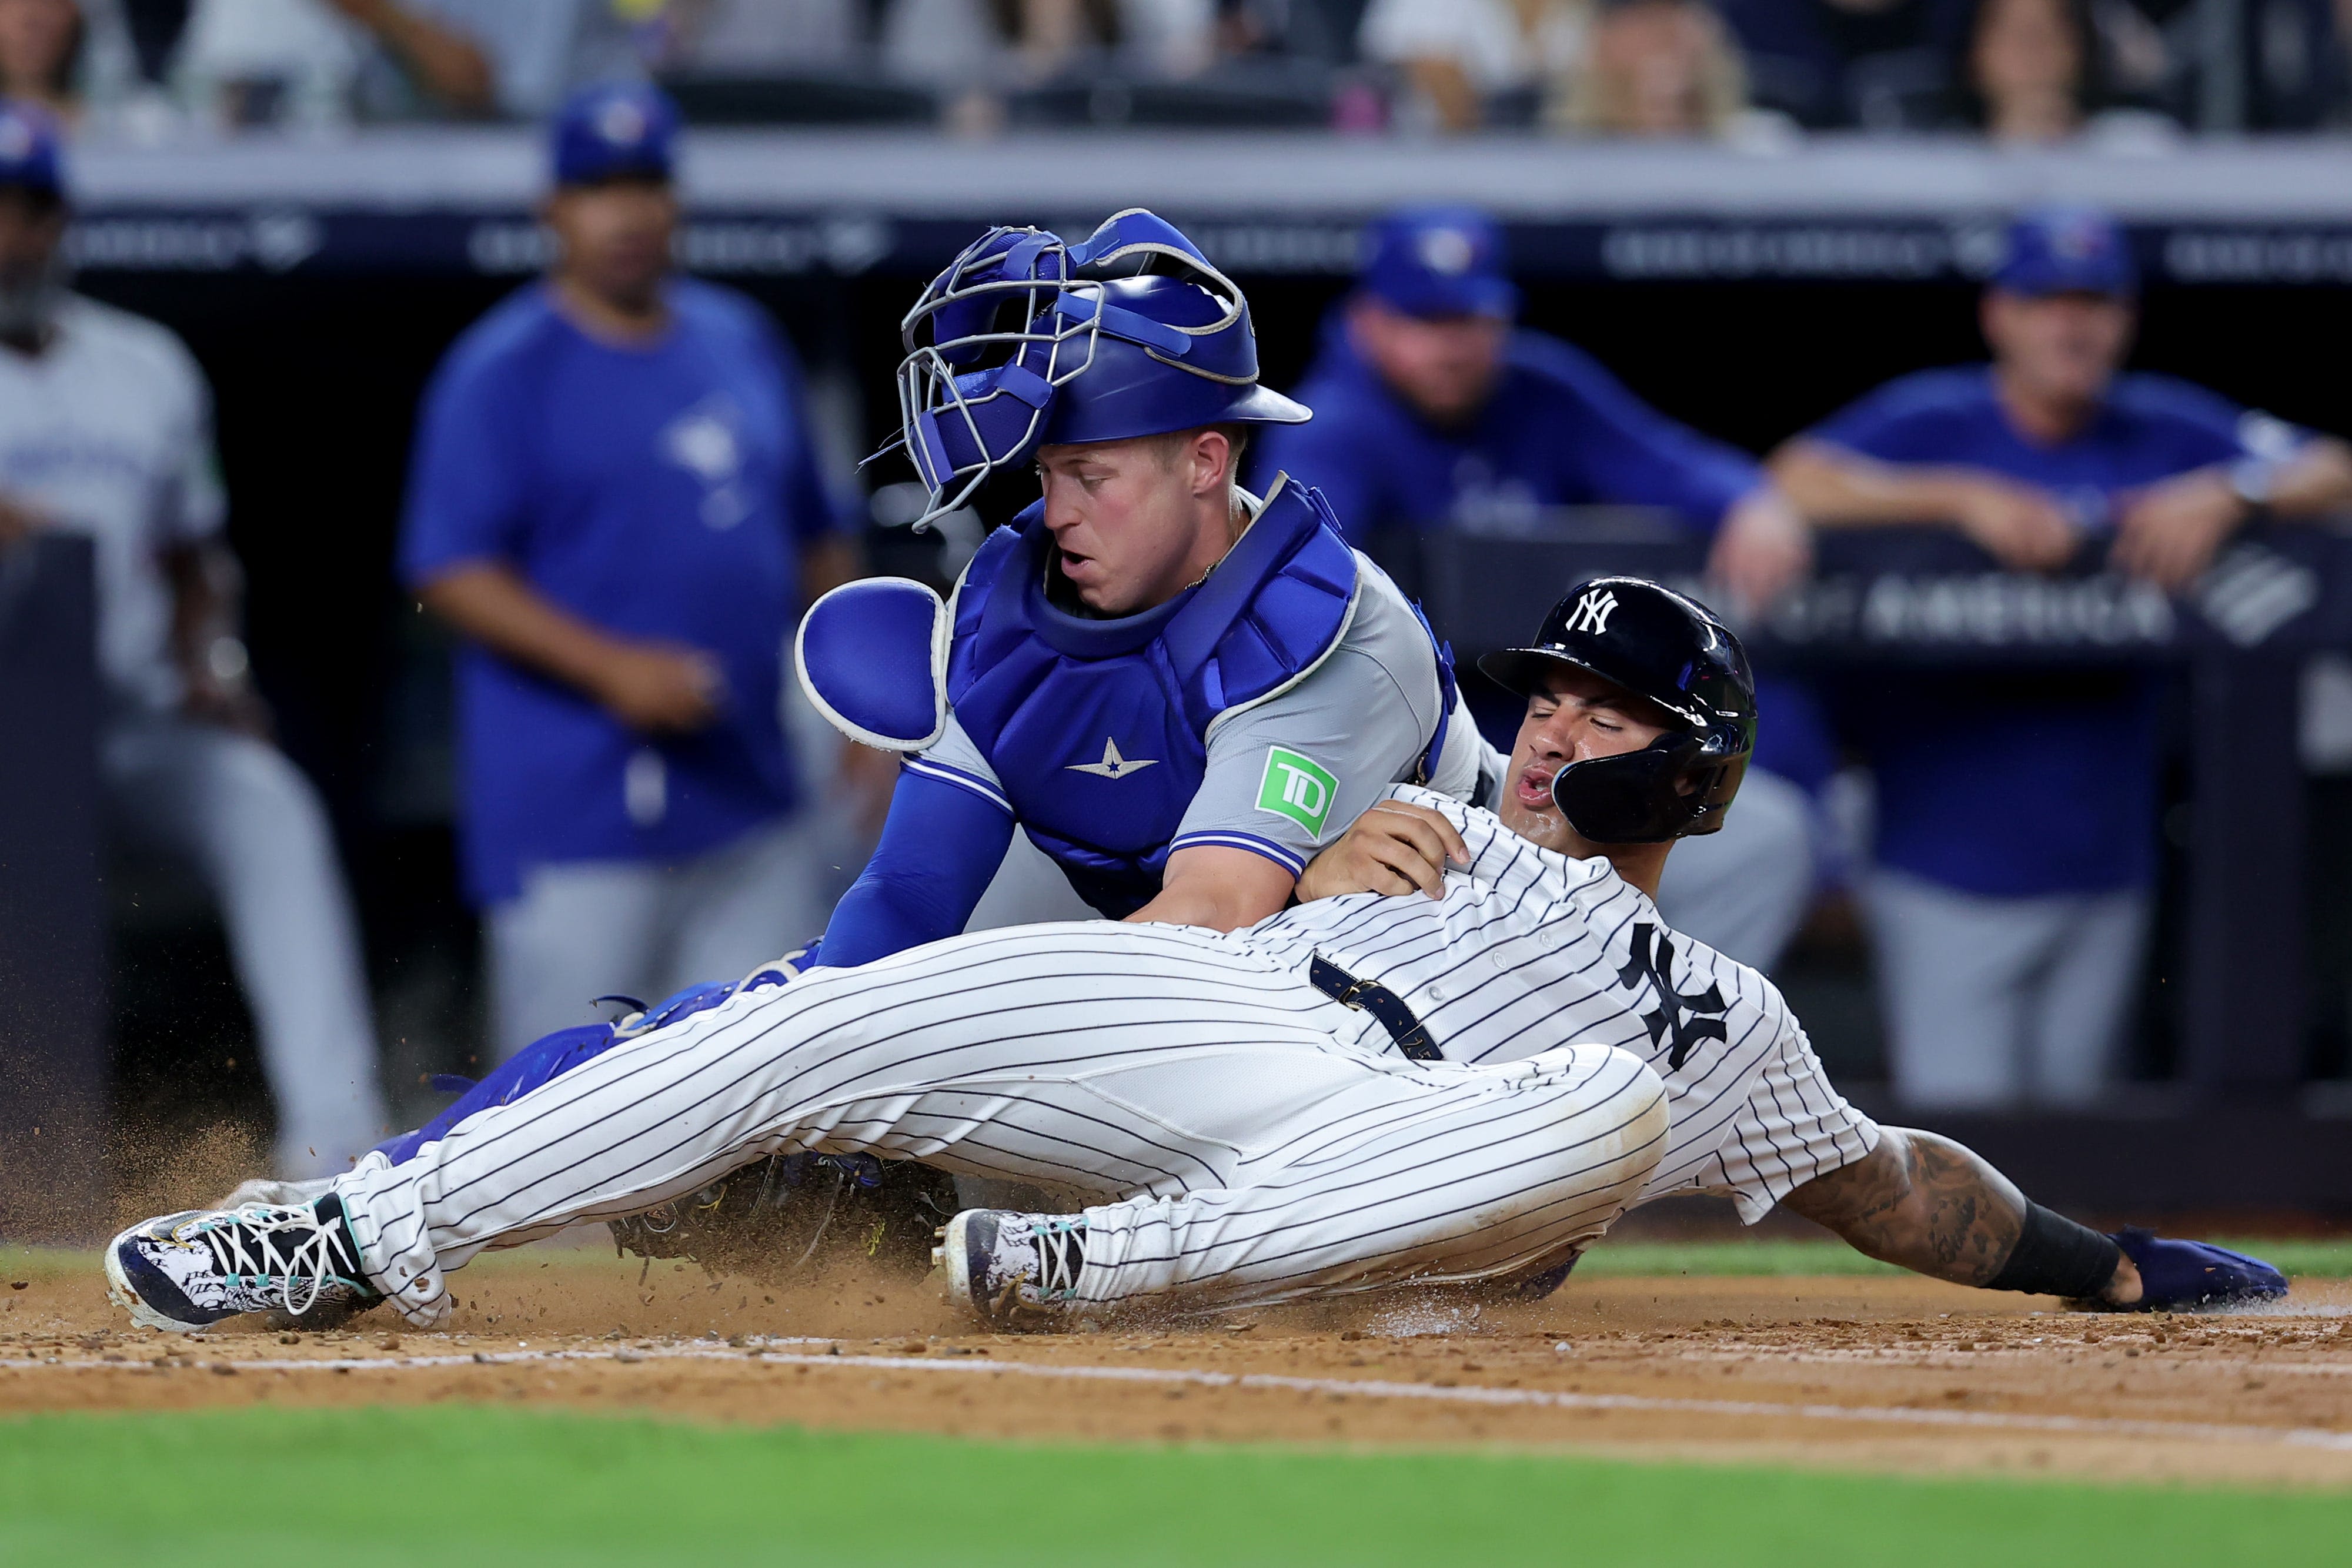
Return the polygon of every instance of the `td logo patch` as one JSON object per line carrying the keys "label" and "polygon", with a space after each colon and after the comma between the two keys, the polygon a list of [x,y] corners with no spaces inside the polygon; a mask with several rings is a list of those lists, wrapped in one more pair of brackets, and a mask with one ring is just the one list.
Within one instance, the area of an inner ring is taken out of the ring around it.
{"label": "td logo patch", "polygon": [[1324,829],[1336,794],[1337,780],[1334,776],[1302,754],[1276,746],[1268,749],[1257,805],[1258,810],[1286,817],[1319,835]]}

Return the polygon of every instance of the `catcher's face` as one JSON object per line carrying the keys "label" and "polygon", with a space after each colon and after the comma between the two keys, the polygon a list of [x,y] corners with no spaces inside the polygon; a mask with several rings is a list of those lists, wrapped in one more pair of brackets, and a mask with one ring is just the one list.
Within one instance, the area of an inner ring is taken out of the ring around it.
{"label": "catcher's face", "polygon": [[1554,777],[1569,764],[1641,750],[1672,726],[1672,716],[1647,699],[1588,671],[1564,665],[1546,674],[1546,691],[1530,696],[1510,761],[1510,772],[1496,813],[1513,831],[1546,848],[1582,857],[1594,852],[1567,824],[1550,793]]}
{"label": "catcher's face", "polygon": [[1045,521],[1060,551],[1060,574],[1087,609],[1107,616],[1133,614],[1164,602],[1203,576],[1231,545],[1231,447],[1223,434],[1213,429],[1174,435],[1043,446],[1036,458],[1045,504]]}

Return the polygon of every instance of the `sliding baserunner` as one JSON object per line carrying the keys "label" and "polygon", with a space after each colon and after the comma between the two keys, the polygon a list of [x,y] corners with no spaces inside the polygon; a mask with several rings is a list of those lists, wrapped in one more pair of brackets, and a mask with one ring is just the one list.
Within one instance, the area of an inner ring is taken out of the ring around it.
{"label": "sliding baserunner", "polygon": [[1499,815],[1403,785],[1381,807],[1316,865],[1338,883],[1412,872],[1416,835],[1442,819],[1438,896],[1363,891],[1315,899],[1234,934],[1160,925],[1059,924],[957,937],[853,969],[813,969],[787,986],[751,982],[713,1005],[624,1041],[510,1104],[486,1109],[396,1166],[374,1155],[314,1202],[165,1216],[124,1231],[106,1254],[114,1295],[150,1327],[194,1328],[236,1312],[381,1295],[424,1326],[447,1314],[446,1273],[479,1251],[662,1204],[762,1155],[798,1150],[919,1159],[953,1172],[1056,1182],[1100,1198],[1076,1216],[963,1211],[940,1239],[950,1295],[990,1321],[1055,1320],[1137,1304],[1236,1305],[1412,1283],[1539,1280],[1558,1272],[1640,1197],[1686,1189],[1730,1191],[1750,1218],[1790,1198],[1868,1251],[1952,1279],[2123,1307],[2280,1294],[2285,1283],[2264,1264],[2198,1244],[2103,1237],[2034,1206],[1957,1145],[1876,1127],[1837,1096],[1770,983],[1662,926],[1648,894],[1670,842],[1728,807],[1753,742],[1752,682],[1736,639],[1699,606],[1636,579],[1601,579],[1570,592],[1532,647],[1496,658],[1488,671],[1532,693]]}

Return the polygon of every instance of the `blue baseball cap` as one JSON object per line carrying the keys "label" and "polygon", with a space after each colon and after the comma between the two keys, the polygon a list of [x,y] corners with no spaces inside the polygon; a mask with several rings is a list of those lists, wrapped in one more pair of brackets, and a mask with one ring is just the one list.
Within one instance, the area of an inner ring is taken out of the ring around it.
{"label": "blue baseball cap", "polygon": [[2126,234],[2113,219],[2099,210],[2079,207],[2049,207],[2021,214],[2009,228],[2003,257],[1991,280],[2003,292],[2032,298],[2074,292],[2128,298],[2137,293],[2137,272]]}
{"label": "blue baseball cap", "polygon": [[1424,206],[1398,210],[1381,220],[1371,230],[1369,254],[1360,276],[1360,287],[1401,311],[1423,318],[1474,315],[1510,317],[1516,314],[1520,294],[1509,277],[1501,228],[1488,214],[1467,206]]}
{"label": "blue baseball cap", "polygon": [[557,185],[588,184],[623,176],[668,181],[674,172],[675,145],[682,119],[674,101],[658,89],[641,83],[606,83],[589,86],[572,93],[554,118],[551,135],[553,175]]}
{"label": "blue baseball cap", "polygon": [[61,201],[65,195],[58,128],[51,115],[34,106],[0,101],[0,187],[25,190]]}

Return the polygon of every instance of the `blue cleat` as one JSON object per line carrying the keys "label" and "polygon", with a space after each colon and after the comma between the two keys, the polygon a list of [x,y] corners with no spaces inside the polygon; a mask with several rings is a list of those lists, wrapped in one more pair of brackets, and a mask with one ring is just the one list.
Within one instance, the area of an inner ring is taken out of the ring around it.
{"label": "blue cleat", "polygon": [[2179,1311],[2242,1305],[2283,1299],[2290,1292],[2287,1279],[2270,1263],[2205,1242],[2159,1238],[2145,1228],[2126,1227],[2113,1238],[2140,1272],[2142,1299],[2121,1311]]}

